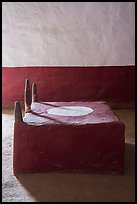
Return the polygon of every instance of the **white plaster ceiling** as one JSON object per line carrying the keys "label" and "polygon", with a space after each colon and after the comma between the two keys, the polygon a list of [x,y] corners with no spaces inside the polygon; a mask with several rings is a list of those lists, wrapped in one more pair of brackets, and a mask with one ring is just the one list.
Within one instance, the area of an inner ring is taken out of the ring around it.
{"label": "white plaster ceiling", "polygon": [[71,66],[76,65],[94,66],[103,65],[135,65],[135,2],[2,2],[2,66],[32,66],[39,65],[43,66],[50,65],[60,65],[64,66],[67,65]]}

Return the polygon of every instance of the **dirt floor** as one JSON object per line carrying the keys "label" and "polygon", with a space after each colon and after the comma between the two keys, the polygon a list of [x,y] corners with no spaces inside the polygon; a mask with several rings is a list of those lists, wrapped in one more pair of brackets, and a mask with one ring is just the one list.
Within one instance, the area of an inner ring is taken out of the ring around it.
{"label": "dirt floor", "polygon": [[13,110],[3,110],[2,119],[2,201],[5,202],[46,202],[58,201],[62,202],[69,201],[79,202],[77,201],[106,202],[135,202],[135,115],[133,109],[128,109],[122,110],[114,110],[118,117],[125,123],[126,129],[125,135],[126,137],[125,141],[126,145],[125,156],[125,175],[103,175],[81,174],[21,174],[17,176],[13,176],[13,169],[12,165],[13,157],[12,158],[13,150],[13,139],[14,127],[13,129],[14,119]]}

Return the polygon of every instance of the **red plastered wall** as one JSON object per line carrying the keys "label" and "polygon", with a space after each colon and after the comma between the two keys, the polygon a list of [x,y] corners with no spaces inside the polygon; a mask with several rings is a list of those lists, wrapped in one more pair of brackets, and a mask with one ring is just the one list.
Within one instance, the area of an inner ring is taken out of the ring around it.
{"label": "red plastered wall", "polygon": [[102,100],[114,102],[133,102],[135,98],[135,66],[118,66],[88,67],[62,67],[64,66],[58,67],[9,67],[2,67],[2,107],[13,107],[16,100],[23,102],[24,98],[24,87],[26,78],[30,80],[30,84],[35,83],[37,84],[38,100],[41,101],[91,101]]}

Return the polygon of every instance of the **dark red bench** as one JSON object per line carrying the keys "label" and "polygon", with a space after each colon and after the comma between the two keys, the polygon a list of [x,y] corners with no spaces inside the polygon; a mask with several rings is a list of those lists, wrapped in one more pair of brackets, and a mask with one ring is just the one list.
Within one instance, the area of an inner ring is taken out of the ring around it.
{"label": "dark red bench", "polygon": [[[25,115],[23,118],[19,100],[15,102],[15,112],[14,135],[14,146],[13,165],[14,173],[23,173],[58,172],[103,173],[110,173],[119,174],[124,173],[124,162],[125,140],[125,126],[106,103],[101,101],[89,102],[71,101],[73,102],[38,102],[36,86],[34,83],[32,89],[32,102],[30,102],[30,87],[29,80],[26,80],[25,93]],[[67,108],[68,110],[68,116],[67,113]]]}

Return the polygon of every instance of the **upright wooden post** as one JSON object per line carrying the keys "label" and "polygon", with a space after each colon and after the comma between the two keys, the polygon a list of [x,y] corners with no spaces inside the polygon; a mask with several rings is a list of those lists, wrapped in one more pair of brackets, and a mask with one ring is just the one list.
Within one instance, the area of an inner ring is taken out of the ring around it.
{"label": "upright wooden post", "polygon": [[33,84],[32,87],[32,102],[37,102],[37,89],[36,84]]}
{"label": "upright wooden post", "polygon": [[15,102],[14,114],[15,118],[15,122],[23,122],[22,114],[21,105],[20,107],[20,102],[18,101]]}
{"label": "upright wooden post", "polygon": [[25,109],[25,113],[30,112],[31,111],[31,107],[30,94],[30,84],[28,79],[26,79],[25,84],[25,88],[24,97]]}

